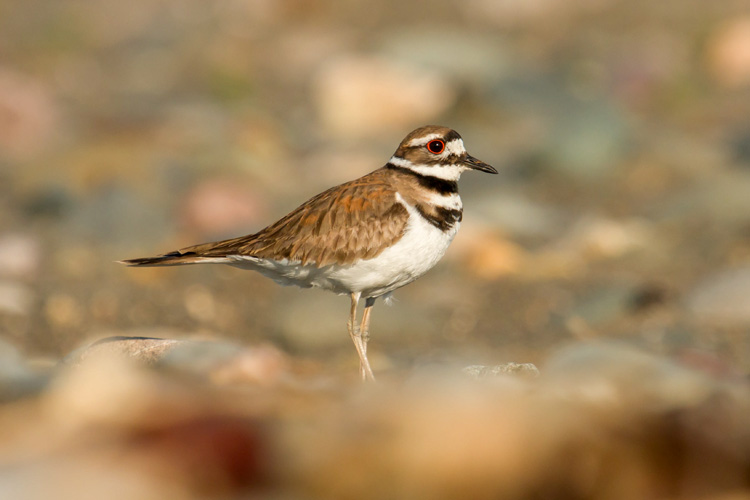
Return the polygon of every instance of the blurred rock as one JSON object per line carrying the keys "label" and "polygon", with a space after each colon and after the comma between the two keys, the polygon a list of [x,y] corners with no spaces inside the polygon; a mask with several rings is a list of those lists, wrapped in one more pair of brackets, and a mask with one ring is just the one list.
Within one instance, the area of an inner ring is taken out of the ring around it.
{"label": "blurred rock", "polygon": [[40,263],[41,251],[38,239],[29,234],[17,233],[5,233],[0,236],[0,276],[6,276],[16,278],[23,278],[28,279],[34,276],[38,269]]}
{"label": "blurred rock", "polygon": [[528,257],[525,251],[519,246],[495,232],[488,229],[482,230],[478,229],[462,228],[462,234],[452,246],[450,259],[456,258],[462,261],[474,276],[488,280],[493,280],[504,276],[518,273],[526,263]]}
{"label": "blurred rock", "polygon": [[714,78],[722,85],[728,87],[736,87],[750,83],[750,16],[738,17],[725,21],[715,28],[714,32],[707,42],[707,64]]}
{"label": "blurred rock", "polygon": [[514,190],[493,187],[493,189],[482,192],[471,198],[472,219],[481,216],[488,223],[512,235],[522,237],[538,237],[551,236],[558,232],[561,226],[565,227],[569,222],[564,214],[557,208],[540,204],[530,200]]}
{"label": "blurred rock", "polygon": [[190,317],[197,321],[209,322],[215,319],[217,314],[217,306],[216,301],[210,289],[201,285],[191,285],[184,293],[184,297],[185,309]]}
{"label": "blurred rock", "polygon": [[545,153],[548,157],[548,166],[580,180],[592,180],[599,179],[615,170],[629,147],[630,134],[629,127],[623,114],[612,103],[591,101],[567,107],[572,103],[557,111],[554,123],[556,128],[551,134]]}
{"label": "blurred rock", "polygon": [[46,297],[43,309],[45,317],[48,322],[56,327],[63,328],[72,328],[79,327],[85,319],[86,312],[81,303],[76,297],[70,294],[61,292],[59,293],[53,293]]}
{"label": "blurred rock", "polygon": [[20,283],[9,281],[0,281],[0,313],[26,316],[31,312],[35,297],[34,292],[27,286]]}
{"label": "blurred rock", "polygon": [[45,147],[56,125],[58,112],[54,101],[49,91],[42,82],[0,66],[0,150],[5,154],[18,158],[23,158],[39,152]]}
{"label": "blurred rock", "polygon": [[69,210],[71,209],[75,202],[72,193],[65,187],[59,186],[45,186],[29,194],[25,197],[23,205],[25,213],[31,218],[50,217],[48,218],[58,219]]}
{"label": "blurred rock", "polygon": [[296,349],[305,350],[329,347],[347,342],[351,343],[347,334],[346,323],[348,316],[349,301],[343,297],[336,298],[322,292],[305,290],[306,297],[295,294],[287,299],[282,298],[273,315],[278,321],[277,329],[284,341]]}
{"label": "blurred rock", "polygon": [[702,180],[680,191],[674,192],[668,197],[658,203],[654,208],[655,218],[674,223],[678,221],[691,221],[700,220],[708,223],[713,227],[742,227],[750,222],[750,196],[746,196],[750,189],[750,175],[743,171],[735,171],[722,173]]}
{"label": "blurred rock", "polygon": [[332,132],[345,136],[361,137],[394,129],[405,129],[434,121],[441,114],[452,106],[456,98],[455,92],[444,78],[430,70],[398,63],[387,59],[349,56],[337,59],[326,64],[320,71],[313,84],[313,99],[323,122]]}
{"label": "blurred rock", "polygon": [[731,149],[733,154],[733,159],[739,163],[743,167],[750,170],[750,127],[742,129],[735,132],[728,145]]}
{"label": "blurred rock", "polygon": [[19,398],[36,394],[44,388],[48,379],[48,374],[32,369],[18,350],[9,343],[0,339],[0,402],[4,403],[15,400]]}
{"label": "blurred rock", "polygon": [[740,268],[721,271],[707,277],[699,283],[687,294],[685,303],[689,311],[700,320],[719,324],[739,326],[750,326],[750,267],[742,267]]}
{"label": "blurred rock", "polygon": [[120,356],[133,362],[143,363],[147,365],[154,365],[164,358],[167,353],[183,342],[179,340],[144,337],[114,336],[101,339],[88,346],[76,350],[63,360],[65,364],[77,365],[91,358]]}
{"label": "blurred rock", "polygon": [[[750,393],[745,379],[712,376],[713,370],[699,370],[617,343],[578,343],[553,353],[538,377],[534,365],[513,363],[489,367],[467,367],[473,377],[500,377],[481,384],[453,370],[437,370],[403,381],[366,385],[261,385],[254,376],[225,379],[228,384],[199,384],[184,371],[145,370],[122,356],[99,352],[74,365],[62,366],[37,398],[0,406],[0,467],[0,493],[24,500],[49,497],[134,499],[167,498],[191,500],[201,498],[428,498],[436,500],[557,498],[562,490],[568,498],[620,500],[667,497],[676,499],[721,498],[724,491],[746,492],[750,458],[750,425],[744,417],[750,409]],[[164,357],[184,366],[230,365],[239,350],[223,343],[184,342]],[[18,353],[0,346],[0,369],[17,366]],[[502,377],[508,372],[532,375],[524,380]],[[104,485],[119,489],[108,495]]]}
{"label": "blurred rock", "polygon": [[528,377],[534,378],[539,376],[539,370],[534,364],[528,363],[520,363],[510,362],[504,364],[492,366],[476,365],[467,366],[463,370],[466,374],[473,378],[478,379],[490,377],[505,376],[509,375],[513,376]]}
{"label": "blurred rock", "polygon": [[274,384],[289,373],[289,360],[281,351],[269,345],[245,347],[223,341],[183,341],[174,346],[159,362],[159,367],[176,372],[206,377],[218,384]]}
{"label": "blurred rock", "polygon": [[246,186],[244,182],[225,179],[211,179],[199,183],[186,195],[179,212],[187,229],[207,235],[215,235],[219,236],[239,232],[244,232],[248,233],[260,228],[270,222],[267,210],[267,204],[260,193]]}
{"label": "blurred rock", "polygon": [[[64,367],[36,409],[37,423],[34,434],[28,429],[18,429],[20,422],[14,422],[16,439],[4,445],[6,453],[11,446],[22,446],[35,463],[47,463],[53,473],[66,470],[65,464],[72,460],[92,474],[74,476],[76,485],[86,494],[80,497],[101,492],[101,483],[119,484],[122,477],[129,477],[135,484],[116,493],[113,498],[185,498],[197,498],[198,492],[219,498],[239,489],[245,490],[258,484],[264,472],[264,441],[254,418],[231,409],[229,398],[213,397],[178,378],[170,378],[134,365],[121,356],[104,355],[90,357],[78,365]],[[43,480],[47,475],[25,466],[18,474],[25,473]],[[58,480],[64,492],[70,487],[70,481]],[[119,457],[115,462],[106,459],[113,456]]]}
{"label": "blurred rock", "polygon": [[628,312],[632,304],[633,297],[636,292],[632,286],[614,284],[589,290],[577,300],[575,305],[566,312],[568,319],[566,324],[569,330],[580,338],[586,338],[596,335],[595,331],[588,329],[602,326],[617,319]]}
{"label": "blurred rock", "polygon": [[535,121],[542,124],[534,134],[533,153],[541,159],[545,167],[584,182],[594,182],[612,174],[618,167],[630,147],[632,131],[626,116],[612,101],[600,97],[582,98],[566,87],[563,83],[548,75],[535,74],[503,79],[496,85],[492,94],[494,105],[501,109],[509,109],[525,116],[527,121]]}
{"label": "blurred rock", "polygon": [[572,1],[550,0],[504,0],[500,2],[489,0],[471,0],[467,5],[467,14],[476,22],[484,23],[489,22],[501,27],[508,28],[530,24],[541,26],[547,26],[544,21],[555,20],[559,23],[568,16],[575,14],[580,11],[602,8],[613,0],[600,0],[596,1],[580,0]]}
{"label": "blurred rock", "polygon": [[79,365],[90,359],[108,358],[113,356],[141,365],[164,369],[176,374],[195,376],[223,384],[252,383],[274,383],[289,372],[289,364],[282,352],[270,346],[244,347],[224,341],[194,340],[182,340],[150,337],[115,336],[102,339],[75,351],[62,360],[65,365]]}
{"label": "blurred rock", "polygon": [[590,259],[617,258],[629,252],[647,247],[654,249],[658,244],[655,234],[648,222],[644,219],[632,219],[620,221],[594,216],[587,216],[580,219],[571,225],[563,236],[546,248],[546,251],[565,255],[571,258],[585,258]]}
{"label": "blurred rock", "polygon": [[604,341],[573,344],[556,352],[542,367],[542,380],[550,383],[550,388],[560,396],[578,398],[602,406],[631,406],[634,412],[651,409],[656,405],[666,411],[680,406],[697,404],[707,398],[715,388],[711,379],[702,373],[689,370],[667,360],[622,344]]}
{"label": "blurred rock", "polygon": [[512,71],[512,57],[508,54],[504,39],[482,33],[468,33],[464,31],[452,31],[444,28],[437,30],[428,26],[414,26],[413,29],[386,32],[383,37],[382,52],[389,57],[415,67],[428,68],[463,84],[481,88]]}
{"label": "blurred rock", "polygon": [[[155,207],[156,201],[142,196],[138,193],[121,185],[109,184],[83,198],[79,198],[77,203],[71,208],[63,222],[69,233],[69,238],[75,238],[88,242],[106,243],[112,246],[129,246],[136,237],[140,241],[162,241],[175,231],[175,221],[171,219],[167,209]],[[157,203],[164,204],[167,199],[162,199]]]}
{"label": "blurred rock", "polygon": [[560,498],[583,498],[625,500],[633,498],[655,498],[664,493],[673,498],[714,498],[706,492],[747,491],[748,423],[741,416],[750,406],[746,383],[728,384],[679,366],[664,359],[619,345],[577,344],[556,354],[544,367],[541,376],[522,384],[482,384],[433,373],[431,377],[418,379],[400,390],[369,391],[310,425],[309,421],[286,430],[284,443],[309,451],[289,451],[284,481],[298,494],[313,491],[317,497],[377,499],[399,497],[442,499],[466,498],[489,499]]}

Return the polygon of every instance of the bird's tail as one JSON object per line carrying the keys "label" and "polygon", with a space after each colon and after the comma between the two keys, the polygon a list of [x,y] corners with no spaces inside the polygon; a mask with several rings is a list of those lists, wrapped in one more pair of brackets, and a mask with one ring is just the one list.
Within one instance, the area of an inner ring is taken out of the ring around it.
{"label": "bird's tail", "polygon": [[225,260],[214,257],[207,257],[201,256],[193,252],[184,252],[177,251],[158,256],[152,257],[129,259],[117,262],[129,266],[141,266],[148,267],[186,265],[192,264],[209,263],[214,263]]}

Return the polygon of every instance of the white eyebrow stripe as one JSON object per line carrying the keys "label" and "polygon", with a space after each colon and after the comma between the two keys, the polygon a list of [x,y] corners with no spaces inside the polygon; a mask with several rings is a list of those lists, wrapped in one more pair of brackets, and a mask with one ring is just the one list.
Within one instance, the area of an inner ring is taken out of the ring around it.
{"label": "white eyebrow stripe", "polygon": [[441,139],[442,135],[437,133],[434,133],[424,136],[416,138],[409,142],[408,146],[412,147],[421,146],[425,145],[432,140]]}

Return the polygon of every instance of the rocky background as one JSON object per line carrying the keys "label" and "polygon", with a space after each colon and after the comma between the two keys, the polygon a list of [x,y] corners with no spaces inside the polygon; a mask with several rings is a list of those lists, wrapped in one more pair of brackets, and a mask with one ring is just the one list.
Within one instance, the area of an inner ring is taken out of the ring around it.
{"label": "rocky background", "polygon": [[[230,0],[217,1],[0,0],[0,399],[0,498],[257,498],[460,498],[605,498],[750,498],[750,423],[747,419],[750,358],[750,5],[747,1],[489,0],[405,2]],[[255,232],[325,188],[381,167],[407,132],[428,122],[450,126],[460,131],[470,152],[501,170],[498,177],[467,173],[461,182],[465,222],[447,255],[432,272],[396,293],[394,305],[374,308],[369,358],[382,383],[375,389],[357,384],[357,357],[345,330],[349,299],[318,291],[283,288],[258,275],[230,268],[128,269],[113,261],[162,253],[185,245]],[[542,375],[509,378],[492,366],[534,362]],[[113,340],[71,353],[103,337],[156,337],[170,340]],[[149,366],[109,359],[113,352]]]}

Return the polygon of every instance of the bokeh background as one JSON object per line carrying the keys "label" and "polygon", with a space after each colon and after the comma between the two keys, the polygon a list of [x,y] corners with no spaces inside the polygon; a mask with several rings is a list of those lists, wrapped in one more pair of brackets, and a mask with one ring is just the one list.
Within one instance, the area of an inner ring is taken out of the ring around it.
{"label": "bokeh background", "polygon": [[[384,498],[747,500],[750,496],[750,112],[750,5],[747,0],[466,0],[462,1],[138,0],[0,0],[0,497],[17,499]],[[465,211],[461,232],[439,265],[418,281],[396,292],[394,305],[374,308],[369,356],[381,385],[358,385],[357,359],[345,329],[349,299],[319,291],[284,288],[251,272],[216,265],[154,270],[125,268],[114,261],[164,253],[191,244],[255,232],[322,190],[383,166],[407,132],[427,123],[451,126],[462,134],[470,153],[500,169],[499,176],[468,172],[460,182]],[[114,340],[65,355],[95,340],[114,336],[160,337],[168,340]],[[143,361],[155,370],[102,355],[109,350]],[[509,368],[531,378],[497,375]]]}
{"label": "bokeh background", "polygon": [[0,336],[29,355],[59,357],[89,339],[112,334],[211,336],[247,343],[270,342],[294,354],[350,365],[356,361],[344,327],[349,299],[317,291],[284,289],[255,274],[229,268],[125,269],[113,261],[165,252],[190,244],[255,232],[321,190],[381,167],[407,132],[426,123],[446,124],[461,132],[471,153],[499,168],[500,176],[465,175],[461,185],[466,214],[461,233],[440,265],[416,283],[397,292],[394,307],[377,306],[373,321],[373,362],[383,370],[454,359],[470,362],[539,361],[551,349],[577,338],[621,338],[661,353],[708,352],[744,371],[750,368],[750,20],[745,1],[486,0],[425,2],[167,1],[32,1],[0,3]]}

